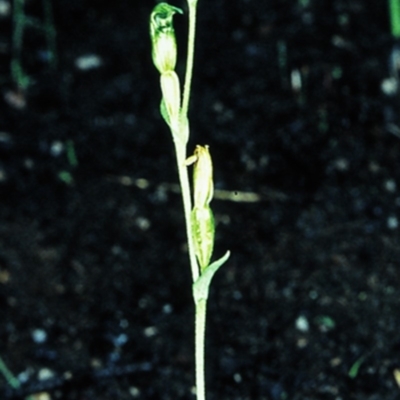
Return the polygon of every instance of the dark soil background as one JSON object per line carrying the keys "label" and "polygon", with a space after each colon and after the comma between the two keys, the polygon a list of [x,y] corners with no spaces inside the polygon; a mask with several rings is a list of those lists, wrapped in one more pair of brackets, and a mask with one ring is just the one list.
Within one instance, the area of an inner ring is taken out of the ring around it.
{"label": "dark soil background", "polygon": [[[218,225],[215,258],[230,249],[233,256],[216,275],[210,295],[207,338],[208,399],[284,399],[387,400],[400,398],[400,389],[395,377],[400,365],[399,269],[400,141],[397,114],[400,100],[396,93],[398,53],[391,35],[386,1],[368,0],[200,0],[191,114],[190,154],[196,144],[209,144],[214,161],[216,189],[227,191],[253,193],[254,202],[215,199],[212,204]],[[12,23],[8,0],[1,4],[0,37],[1,110],[0,117],[0,356],[22,385],[14,391],[0,375],[0,399],[9,400],[40,393],[34,399],[97,400],[114,399],[193,399],[193,308],[180,195],[176,191],[177,176],[170,133],[159,115],[159,76],[151,62],[147,20],[155,2],[81,0],[53,1],[58,65],[50,69],[45,37],[32,27],[25,30],[22,65],[31,82],[24,92],[18,91],[10,73]],[[181,60],[177,68],[181,76],[184,70],[186,17],[175,17]],[[26,1],[26,14],[42,19],[42,1]],[[187,10],[183,0],[174,4]]]}

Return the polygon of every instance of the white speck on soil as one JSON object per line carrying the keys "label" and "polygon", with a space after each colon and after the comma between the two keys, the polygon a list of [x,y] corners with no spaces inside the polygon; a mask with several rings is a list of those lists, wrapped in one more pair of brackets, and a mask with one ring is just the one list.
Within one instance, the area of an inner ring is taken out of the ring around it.
{"label": "white speck on soil", "polygon": [[98,55],[94,54],[87,54],[77,58],[75,61],[75,67],[79,69],[79,70],[86,71],[99,68],[102,64],[102,60]]}
{"label": "white speck on soil", "polygon": [[295,323],[296,329],[302,332],[308,332],[309,330],[309,323],[306,317],[302,316],[300,316],[296,319]]}
{"label": "white speck on soil", "polygon": [[173,310],[173,308],[171,304],[166,304],[162,307],[164,308],[162,309],[164,314],[171,314]]}
{"label": "white speck on soil", "polygon": [[157,328],[152,326],[153,327],[148,327],[144,329],[144,334],[145,336],[151,338],[149,337],[154,337],[158,332]]}
{"label": "white speck on soil", "polygon": [[32,333],[32,338],[35,343],[40,344],[46,342],[47,338],[47,332],[42,329],[35,329]]}
{"label": "white speck on soil", "polygon": [[39,370],[38,375],[38,379],[41,381],[50,379],[54,377],[54,372],[51,370],[47,368],[43,368]]}
{"label": "white speck on soil", "polygon": [[393,179],[389,179],[385,181],[384,186],[387,191],[391,193],[394,193],[396,190],[396,183]]}
{"label": "white speck on soil", "polygon": [[387,220],[387,227],[392,230],[397,229],[398,227],[398,221],[397,217],[393,216],[389,216]]}

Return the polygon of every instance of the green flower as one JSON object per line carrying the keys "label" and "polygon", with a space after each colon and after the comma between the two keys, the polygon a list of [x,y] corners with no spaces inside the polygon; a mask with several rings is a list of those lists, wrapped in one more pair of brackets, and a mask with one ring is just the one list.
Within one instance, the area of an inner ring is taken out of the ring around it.
{"label": "green flower", "polygon": [[152,43],[152,56],[154,64],[161,74],[162,74],[168,71],[173,71],[175,68],[177,56],[177,48],[174,28],[173,27],[173,16],[176,12],[182,14],[183,10],[165,3],[160,3],[154,7],[150,17],[150,32]]}

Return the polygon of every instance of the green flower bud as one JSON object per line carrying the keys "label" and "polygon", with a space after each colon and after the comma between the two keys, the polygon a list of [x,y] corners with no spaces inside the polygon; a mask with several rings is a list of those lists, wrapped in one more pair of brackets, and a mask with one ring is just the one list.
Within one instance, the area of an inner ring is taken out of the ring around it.
{"label": "green flower bud", "polygon": [[193,177],[194,203],[194,207],[191,214],[191,219],[195,251],[200,267],[201,271],[208,267],[213,251],[215,231],[215,225],[213,213],[209,205],[213,196],[213,173],[212,162],[208,146],[196,146],[194,155],[187,160],[187,163],[194,162]]}
{"label": "green flower bud", "polygon": [[173,15],[178,12],[178,13],[182,14],[183,10],[165,3],[160,3],[154,7],[150,17],[150,32],[152,43],[152,56],[154,64],[161,74],[165,72],[174,70],[175,68],[177,55],[177,48],[175,34],[173,26]]}
{"label": "green flower bud", "polygon": [[214,188],[213,181],[213,169],[212,162],[208,146],[201,146],[197,145],[194,152],[194,156],[196,157],[196,161],[194,165],[193,174],[194,198],[194,207],[204,207],[208,206],[212,199],[213,195]]}
{"label": "green flower bud", "polygon": [[174,71],[168,71],[161,74],[160,79],[160,84],[163,97],[161,105],[161,113],[169,126],[172,128],[177,128],[179,123],[180,103],[180,86],[179,79],[177,75]]}

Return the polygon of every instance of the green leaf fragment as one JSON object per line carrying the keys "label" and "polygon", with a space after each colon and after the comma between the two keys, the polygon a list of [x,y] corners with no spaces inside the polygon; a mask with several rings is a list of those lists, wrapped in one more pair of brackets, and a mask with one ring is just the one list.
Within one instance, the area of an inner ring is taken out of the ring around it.
{"label": "green leaf fragment", "polygon": [[357,377],[359,370],[366,357],[364,355],[354,362],[354,363],[351,367],[348,373],[348,376],[353,379]]}
{"label": "green leaf fragment", "polygon": [[78,165],[78,161],[75,150],[74,143],[72,140],[67,140],[66,145],[66,153],[69,164],[73,167],[77,167]]}
{"label": "green leaf fragment", "polygon": [[329,331],[335,328],[336,326],[336,322],[330,316],[324,315],[319,315],[321,316],[317,316],[314,320],[315,322],[319,327],[321,329],[324,331]]}

